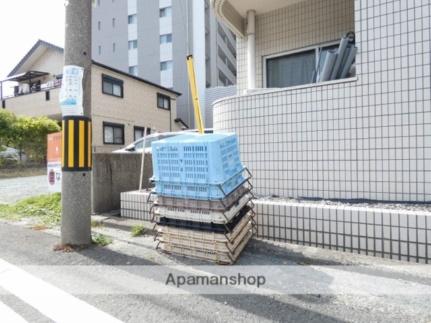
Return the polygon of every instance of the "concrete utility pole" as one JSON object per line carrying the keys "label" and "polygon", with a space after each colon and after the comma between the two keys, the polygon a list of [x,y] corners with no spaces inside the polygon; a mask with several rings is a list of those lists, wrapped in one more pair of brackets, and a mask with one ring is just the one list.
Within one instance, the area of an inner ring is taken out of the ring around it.
{"label": "concrete utility pole", "polygon": [[62,179],[62,202],[61,241],[62,245],[89,245],[91,241],[91,169],[92,165],[91,146],[91,71],[92,57],[91,52],[92,0],[71,0],[65,1],[66,11],[65,46],[65,66],[70,65],[84,67],[83,92],[83,101],[84,117],[63,117],[63,139],[64,143],[63,154],[64,161]]}

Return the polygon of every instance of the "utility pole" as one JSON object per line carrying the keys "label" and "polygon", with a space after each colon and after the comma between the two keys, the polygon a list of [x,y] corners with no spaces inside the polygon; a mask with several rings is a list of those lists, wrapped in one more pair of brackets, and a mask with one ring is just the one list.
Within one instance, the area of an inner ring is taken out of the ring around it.
{"label": "utility pole", "polygon": [[65,66],[73,65],[84,68],[83,87],[83,106],[84,116],[63,116],[63,147],[62,200],[61,239],[62,245],[72,245],[79,246],[91,244],[91,171],[92,167],[91,106],[91,73],[92,57],[91,50],[92,0],[65,0],[66,12],[65,45]]}

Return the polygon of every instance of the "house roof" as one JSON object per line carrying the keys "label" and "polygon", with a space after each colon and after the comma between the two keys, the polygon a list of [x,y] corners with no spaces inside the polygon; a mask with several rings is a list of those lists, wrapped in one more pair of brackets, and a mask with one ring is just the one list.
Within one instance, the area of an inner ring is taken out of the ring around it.
{"label": "house roof", "polygon": [[53,49],[62,53],[64,49],[48,42],[42,40],[38,40],[35,44],[8,75],[8,77],[14,76],[14,75],[23,73],[28,72],[27,66],[30,66],[36,61],[44,54],[47,49]]}
{"label": "house roof", "polygon": [[[41,57],[48,49],[52,49],[63,53],[64,49],[60,47],[50,43],[42,40],[38,40],[35,44],[8,75],[8,80],[15,76],[19,76],[22,74],[29,72],[29,67]],[[182,95],[181,93],[165,87],[161,86],[161,85],[147,80],[130,74],[125,72],[103,64],[99,62],[92,61],[93,64],[112,71],[113,72],[123,75],[147,84],[158,88],[162,90],[170,92],[178,96]]]}
{"label": "house roof", "polygon": [[162,85],[147,80],[133,75],[123,71],[114,68],[93,60],[93,64],[95,65],[111,71],[125,76],[136,80],[147,84],[158,88],[162,90],[170,92],[178,96],[179,96],[183,95],[181,93],[165,87],[161,86]]}

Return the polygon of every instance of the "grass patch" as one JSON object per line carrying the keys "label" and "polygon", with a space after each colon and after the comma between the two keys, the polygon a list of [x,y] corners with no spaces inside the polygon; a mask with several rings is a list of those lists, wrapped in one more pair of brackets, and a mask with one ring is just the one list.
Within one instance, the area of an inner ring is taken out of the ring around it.
{"label": "grass patch", "polygon": [[31,218],[35,219],[37,223],[36,226],[41,227],[46,227],[46,228],[54,226],[60,223],[61,217],[61,193],[55,193],[55,194],[36,196],[38,197],[33,197],[22,200],[14,204],[6,205],[0,205],[0,219],[12,221],[19,221],[25,218]]}
{"label": "grass patch", "polygon": [[136,237],[140,236],[144,234],[145,228],[143,225],[136,225],[132,227],[131,232],[132,237]]}
{"label": "grass patch", "polygon": [[93,244],[104,247],[112,243],[113,242],[111,238],[106,236],[102,234],[97,234],[92,237]]}
{"label": "grass patch", "polygon": [[91,223],[91,227],[94,228],[100,228],[104,227],[104,225],[102,221],[92,220]]}

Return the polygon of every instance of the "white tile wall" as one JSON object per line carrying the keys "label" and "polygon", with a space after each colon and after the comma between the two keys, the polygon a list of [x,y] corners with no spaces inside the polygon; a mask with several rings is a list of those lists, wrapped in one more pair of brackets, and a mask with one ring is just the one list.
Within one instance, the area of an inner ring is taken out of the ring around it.
{"label": "white tile wall", "polygon": [[374,209],[358,207],[340,206],[330,206],[308,203],[296,203],[281,201],[255,200],[256,205],[258,236],[265,239],[271,239],[309,246],[325,248],[393,259],[424,263],[431,263],[431,213],[410,211],[401,211],[385,209]]}
{"label": "white tile wall", "polygon": [[133,191],[131,192],[127,192],[121,193],[121,216],[125,218],[147,221],[151,221],[150,210],[152,203],[148,201],[149,195],[149,191]]}
{"label": "white tile wall", "polygon": [[[255,189],[258,195],[275,195],[285,197],[296,197],[346,199],[365,199],[391,201],[411,201],[418,202],[431,201],[431,91],[430,87],[431,69],[430,39],[431,3],[427,1],[377,1],[355,0],[354,15],[356,19],[354,24],[359,52],[357,59],[357,80],[316,85],[234,97],[220,101],[214,105],[214,126],[216,130],[236,131],[239,135],[241,152],[243,161],[253,173]],[[320,1],[309,1],[296,5],[298,17],[292,16],[288,9],[258,17],[257,29],[261,28],[262,21],[272,24],[271,28],[265,25],[263,33],[271,30],[271,43],[257,42],[259,55],[288,50],[294,45],[286,41],[287,35],[294,39],[303,38],[302,21],[308,14],[313,18],[316,11],[328,12],[322,6],[323,2],[330,7],[335,6],[336,0]],[[311,30],[310,42],[316,42],[322,34],[315,30],[328,28],[324,19],[318,19]],[[244,52],[240,49],[238,53],[239,84],[245,80]],[[336,36],[336,30],[343,31],[350,25],[340,17],[327,35]],[[341,14],[354,9],[346,3],[352,2],[343,0],[343,4],[333,12]],[[297,28],[286,26],[288,18],[295,20]],[[263,62],[260,55],[258,62]]]}

